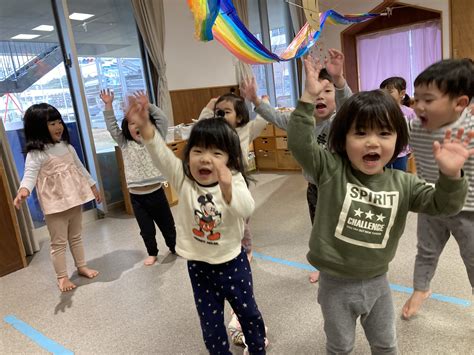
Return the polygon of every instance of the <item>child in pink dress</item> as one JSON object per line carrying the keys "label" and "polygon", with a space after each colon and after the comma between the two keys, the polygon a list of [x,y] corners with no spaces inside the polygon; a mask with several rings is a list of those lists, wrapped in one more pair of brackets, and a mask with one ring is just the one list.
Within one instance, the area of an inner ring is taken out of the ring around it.
{"label": "child in pink dress", "polygon": [[82,226],[82,210],[81,205],[94,199],[100,203],[101,198],[94,181],[80,161],[74,149],[69,142],[69,134],[59,111],[48,103],[34,104],[25,112],[24,121],[27,154],[24,175],[14,202],[15,207],[19,209],[21,204],[31,193],[35,185],[40,203],[51,239],[51,255],[58,282],[59,289],[63,292],[73,290],[76,286],[69,278],[66,265],[65,251],[68,243],[79,275],[91,278],[97,277],[98,271],[88,268],[85,260],[84,249],[81,236]]}

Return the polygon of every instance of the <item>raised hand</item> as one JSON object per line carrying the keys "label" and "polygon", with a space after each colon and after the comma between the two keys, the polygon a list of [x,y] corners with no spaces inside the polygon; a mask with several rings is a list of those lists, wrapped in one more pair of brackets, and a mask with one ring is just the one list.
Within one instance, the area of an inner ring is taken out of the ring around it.
{"label": "raised hand", "polygon": [[332,78],[336,87],[341,88],[345,85],[345,80],[343,76],[344,57],[343,53],[338,50],[334,49],[328,49],[329,58],[325,58],[325,66],[328,73]]}
{"label": "raised hand", "polygon": [[25,188],[20,188],[13,202],[15,207],[18,209],[20,209],[21,204],[23,203],[30,194],[30,192]]}
{"label": "raised hand", "polygon": [[446,176],[455,178],[461,176],[460,172],[465,162],[469,157],[474,155],[474,148],[468,148],[470,142],[474,137],[474,131],[467,132],[463,140],[464,128],[459,128],[454,139],[452,136],[452,132],[449,128],[446,132],[443,143],[437,141],[433,142],[433,154],[440,170]]}
{"label": "raised hand", "polygon": [[314,103],[319,95],[325,88],[329,84],[329,80],[318,81],[319,76],[322,66],[318,59],[314,59],[310,56],[306,56],[303,61],[305,73],[306,75],[304,92],[303,93],[300,100],[304,102]]}
{"label": "raised hand", "polygon": [[211,98],[211,99],[206,106],[209,109],[213,111],[215,110],[215,106],[217,101],[219,98],[220,97],[214,97],[216,98]]}
{"label": "raised hand", "polygon": [[141,90],[139,90],[135,92],[134,91],[133,96],[139,104],[143,105],[147,105],[149,104],[149,100],[147,95],[145,91]]}
{"label": "raised hand", "polygon": [[100,90],[100,95],[99,95],[101,99],[104,103],[105,105],[105,109],[108,110],[112,109],[112,103],[114,99],[114,93],[112,90],[108,89],[102,89],[104,90]]}
{"label": "raised hand", "polygon": [[246,77],[240,84],[240,92],[241,96],[250,101],[256,106],[257,106],[261,103],[260,99],[257,94],[257,86],[256,82],[255,77],[250,77],[252,78]]}
{"label": "raised hand", "polygon": [[155,129],[149,118],[148,107],[148,97],[144,101],[142,97],[137,99],[135,96],[130,96],[128,99],[128,106],[126,112],[126,117],[128,121],[129,125],[129,129],[138,129],[143,139],[148,140],[154,137]]}
{"label": "raised hand", "polygon": [[229,168],[227,167],[225,162],[221,160],[213,158],[212,161],[214,168],[216,171],[219,185],[224,198],[227,203],[230,204],[232,197],[232,174]]}

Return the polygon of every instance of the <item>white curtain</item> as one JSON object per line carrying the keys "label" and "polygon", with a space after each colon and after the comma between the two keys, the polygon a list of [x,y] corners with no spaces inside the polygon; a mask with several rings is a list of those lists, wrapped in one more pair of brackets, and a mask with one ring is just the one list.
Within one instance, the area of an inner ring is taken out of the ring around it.
{"label": "white curtain", "polygon": [[[290,4],[289,6],[290,14],[293,30],[294,33],[298,33],[303,26],[306,22],[306,20],[305,15],[303,10],[300,6],[302,6],[302,0],[292,0],[294,1],[290,1],[295,4],[295,5]],[[296,5],[300,5],[298,6],[294,6]]]}
{"label": "white curtain", "polygon": [[[248,64],[239,60],[238,60],[235,65],[236,82],[240,85],[240,84],[244,78],[250,78],[255,77],[251,66]],[[249,23],[248,14],[248,4],[247,0],[234,0],[233,3],[239,17],[244,25],[248,27]]]}
{"label": "white curtain", "polygon": [[158,74],[158,81],[156,91],[158,106],[164,111],[168,118],[170,127],[173,123],[173,113],[166,75],[166,64],[164,58],[165,25],[163,0],[132,0],[132,3],[135,19],[152,63]]}
{"label": "white curtain", "polygon": [[439,21],[430,21],[409,26],[357,37],[357,54],[359,74],[359,86],[361,91],[377,89],[382,81],[388,77],[397,76],[403,77],[407,83],[407,94],[413,97],[413,83],[416,77],[427,67],[437,61],[441,60],[441,29]]}

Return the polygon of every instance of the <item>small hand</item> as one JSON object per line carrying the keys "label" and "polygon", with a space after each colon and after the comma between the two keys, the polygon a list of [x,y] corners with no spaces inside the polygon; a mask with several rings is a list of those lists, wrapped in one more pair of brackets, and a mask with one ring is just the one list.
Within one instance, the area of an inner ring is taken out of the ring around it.
{"label": "small hand", "polygon": [[219,184],[220,187],[225,200],[229,205],[232,198],[232,174],[230,170],[226,165],[224,161],[213,158],[213,166],[216,171]]}
{"label": "small hand", "polygon": [[332,77],[338,76],[342,76],[343,74],[344,57],[343,53],[335,49],[329,49],[328,52],[329,56],[330,57],[325,59],[325,66],[328,73]]}
{"label": "small hand", "polygon": [[265,94],[266,95],[263,95],[261,96],[261,100],[267,103],[270,103],[270,98],[269,96]]}
{"label": "small hand", "polygon": [[260,102],[259,103],[259,98],[257,94],[257,86],[256,82],[255,77],[250,77],[252,78],[247,77],[241,82],[240,87],[240,92],[242,96],[243,97],[248,100],[252,102],[255,106],[258,106]]}
{"label": "small hand", "polygon": [[[128,121],[129,125],[129,129],[138,129],[143,139],[147,140],[153,138],[154,134],[155,128],[149,118],[148,107],[148,99],[144,104],[139,102],[136,97],[132,96],[128,98],[128,107],[126,111],[126,117]],[[140,101],[144,102],[143,100]]]}
{"label": "small hand", "polygon": [[216,98],[211,98],[211,99],[206,106],[209,109],[213,111],[215,110],[215,106],[217,101],[219,98],[220,97],[214,97]]}
{"label": "small hand", "polygon": [[14,200],[14,206],[19,210],[21,205],[24,201],[29,196],[30,192],[25,188],[20,188]]}
{"label": "small hand", "polygon": [[112,103],[114,99],[114,92],[109,89],[102,89],[104,90],[100,90],[100,97],[104,103],[105,104],[112,104]]}
{"label": "small hand", "polygon": [[93,185],[92,187],[91,185],[91,189],[94,195],[96,202],[100,204],[102,201],[101,195],[100,194],[96,186],[97,185]]}
{"label": "small hand", "polygon": [[317,58],[315,61],[312,57],[308,56],[303,59],[305,74],[306,74],[305,85],[304,91],[301,97],[301,101],[315,104],[314,103],[319,95],[325,88],[329,84],[328,80],[319,81],[319,73],[323,67]]}
{"label": "small hand", "polygon": [[464,129],[460,128],[457,132],[456,137],[452,139],[452,132],[450,129],[446,130],[445,136],[442,144],[437,141],[433,141],[433,154],[440,170],[443,174],[449,177],[460,177],[460,171],[466,161],[469,157],[474,155],[474,148],[468,148],[470,142],[474,137],[474,131],[469,131],[463,140]]}
{"label": "small hand", "polygon": [[147,95],[145,91],[141,90],[139,90],[135,92],[134,91],[133,96],[139,104],[143,105],[147,105],[149,104],[149,100]]}

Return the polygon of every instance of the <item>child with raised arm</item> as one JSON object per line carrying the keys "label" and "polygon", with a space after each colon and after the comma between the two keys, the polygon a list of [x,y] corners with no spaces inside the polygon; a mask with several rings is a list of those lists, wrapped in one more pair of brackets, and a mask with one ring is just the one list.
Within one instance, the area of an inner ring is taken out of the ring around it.
{"label": "child with raised arm", "polygon": [[[352,93],[343,75],[343,69],[344,57],[343,53],[335,49],[329,49],[328,53],[329,57],[326,61],[326,68],[320,71],[318,81],[326,80],[330,82],[319,94],[315,101],[315,107],[313,112],[313,116],[316,124],[313,128],[314,137],[319,144],[324,147],[326,146],[330,125],[335,116],[337,110]],[[290,120],[291,112],[279,112],[268,103],[258,97],[255,79],[250,80],[245,80],[241,86],[241,90],[244,97],[253,103],[255,107],[255,111],[266,120],[286,131]],[[318,190],[315,183],[310,175],[303,171],[303,175],[308,182],[307,193],[307,199],[311,223],[314,224],[315,209],[317,204]],[[311,272],[309,278],[311,283],[316,283],[319,277],[319,271]]]}
{"label": "child with raised arm", "polygon": [[[248,169],[249,146],[267,125],[266,121],[257,115],[255,119],[251,121],[246,103],[244,98],[234,93],[228,93],[216,98],[211,99],[207,105],[201,112],[199,119],[205,119],[217,117],[223,117],[236,131],[239,137],[243,158],[244,169]],[[252,260],[252,241],[253,237],[249,226],[249,222],[247,219],[245,222],[244,232],[242,240],[242,244],[250,261]]]}
{"label": "child with raised arm", "polygon": [[[462,129],[469,130],[474,129],[474,117],[471,110],[468,106],[474,95],[474,66],[471,59],[450,59],[438,62],[425,69],[415,80],[415,103],[414,110],[419,118],[411,122],[411,135],[410,144],[416,156],[417,166],[417,174],[429,183],[435,183],[439,176],[439,172],[435,162],[435,158],[429,149],[429,141],[442,141],[444,130],[449,129],[454,132]],[[448,240],[452,234],[459,246],[460,253],[465,265],[471,287],[474,295],[474,157],[470,156],[466,161],[463,169],[469,184],[467,199],[461,212],[454,216],[450,217],[431,216],[427,214],[418,214],[417,236],[418,240],[413,283],[414,291],[403,307],[402,312],[403,318],[408,319],[417,313],[422,304],[431,294],[430,283],[433,277],[441,254]]]}
{"label": "child with raised arm", "polygon": [[229,344],[224,321],[224,300],[228,301],[237,315],[242,326],[248,351],[252,354],[265,354],[266,335],[264,323],[254,297],[250,263],[241,245],[244,224],[244,220],[250,216],[254,208],[254,201],[247,187],[242,154],[238,135],[232,127],[222,118],[203,120],[196,123],[192,129],[185,149],[183,162],[177,158],[167,146],[147,117],[147,105],[132,100],[127,116],[135,129],[139,129],[147,149],[154,163],[173,185],[180,197],[180,202],[177,207],[177,253],[187,259],[188,270],[193,290],[196,307],[200,318],[203,337],[206,347],[211,354],[229,354]]}
{"label": "child with raised arm", "polygon": [[305,89],[288,125],[288,144],[295,158],[318,185],[318,205],[309,244],[308,261],[320,270],[318,299],[323,315],[327,354],[350,353],[354,347],[356,321],[359,317],[373,353],[397,354],[397,346],[393,303],[387,277],[388,265],[394,256],[406,222],[408,211],[420,212],[432,215],[454,215],[462,209],[467,192],[468,184],[461,169],[466,160],[474,154],[474,149],[468,149],[468,145],[474,134],[471,130],[464,139],[462,128],[454,135],[447,129],[443,142],[434,141],[432,148],[440,173],[436,186],[429,185],[414,175],[397,170],[385,168],[386,164],[395,159],[408,142],[408,128],[397,103],[386,93],[380,90],[358,93],[349,98],[336,114],[328,138],[328,150],[322,148],[317,142],[312,132],[314,124],[313,113],[315,100],[328,82],[318,82],[320,66],[309,58],[304,59],[306,78]]}
{"label": "child with raised arm", "polygon": [[[250,120],[249,112],[244,98],[232,92],[210,100],[206,107],[202,110],[199,119],[205,119],[217,117],[222,117],[237,131],[239,138],[244,160],[243,161],[246,170],[248,167],[249,146],[255,138],[259,136],[263,129],[267,126],[267,122],[261,116],[257,115],[254,120]],[[241,327],[233,310],[229,324],[229,333],[234,344],[240,346],[244,346],[243,339],[244,339]],[[250,229],[249,219],[246,219],[244,227],[244,232],[241,243],[247,255],[249,261],[252,261],[253,250],[252,246],[253,236]]]}
{"label": "child with raised arm", "polygon": [[[380,85],[380,89],[383,89],[393,97],[399,105],[408,125],[414,118],[415,120],[416,115],[413,109],[403,103],[409,101],[409,97],[406,93],[406,82],[404,78],[398,77],[390,77],[382,81]],[[402,151],[397,158],[386,167],[406,171],[407,167],[408,157],[411,151],[409,145],[402,150]]]}
{"label": "child with raised arm", "polygon": [[65,252],[68,243],[79,275],[89,278],[97,277],[98,271],[88,268],[86,263],[81,235],[82,227],[82,205],[94,199],[101,203],[101,198],[94,181],[82,164],[70,142],[68,131],[59,111],[54,107],[45,103],[31,105],[26,111],[24,117],[24,129],[26,141],[26,157],[24,175],[17,195],[14,200],[14,205],[18,210],[23,202],[31,193],[35,186],[51,240],[51,256],[57,279],[58,286],[61,292],[69,291],[77,287],[69,278],[67,269]]}
{"label": "child with raised arm", "polygon": [[[155,166],[144,146],[139,132],[135,129],[131,129],[127,117],[122,120],[121,130],[117,123],[112,104],[114,99],[114,93],[108,90],[101,90],[100,97],[105,104],[104,115],[107,129],[122,151],[123,156],[125,176],[133,209],[148,255],[143,264],[147,266],[153,265],[157,261],[158,249],[156,239],[155,223],[157,224],[171,253],[175,254],[176,234],[174,219],[162,185],[166,180]],[[149,104],[149,119],[156,126],[158,131],[163,138],[167,135],[168,121],[163,111],[154,105]],[[148,100],[143,92],[138,92],[134,95],[137,100]]]}

